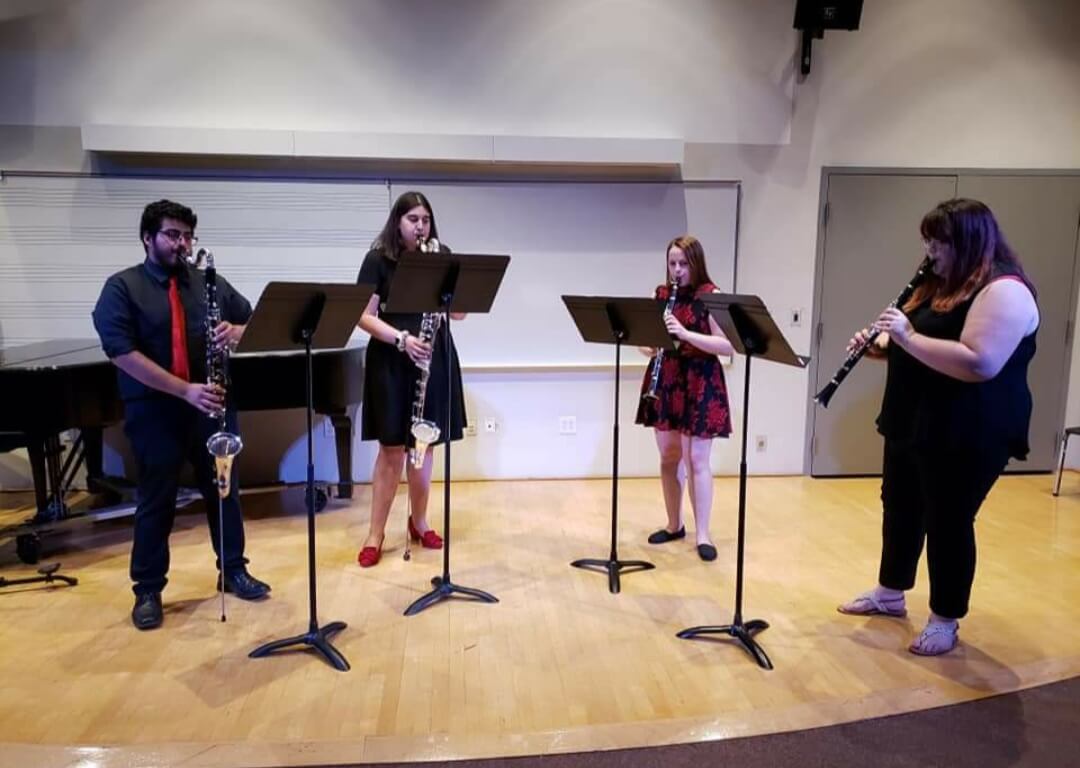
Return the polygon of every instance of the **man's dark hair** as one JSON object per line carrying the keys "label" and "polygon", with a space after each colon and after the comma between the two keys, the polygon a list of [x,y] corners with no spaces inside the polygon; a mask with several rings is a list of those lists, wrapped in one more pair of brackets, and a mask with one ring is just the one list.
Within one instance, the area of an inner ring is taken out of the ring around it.
{"label": "man's dark hair", "polygon": [[161,228],[164,218],[170,218],[188,225],[194,232],[197,222],[197,216],[191,209],[181,204],[164,199],[148,204],[142,214],[140,226],[140,242],[144,239],[146,235],[155,235]]}

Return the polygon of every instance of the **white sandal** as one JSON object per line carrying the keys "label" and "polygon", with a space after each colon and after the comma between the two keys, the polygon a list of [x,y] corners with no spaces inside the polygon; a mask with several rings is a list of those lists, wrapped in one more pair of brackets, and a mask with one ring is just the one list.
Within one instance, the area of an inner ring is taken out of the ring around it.
{"label": "white sandal", "polygon": [[924,628],[911,644],[908,649],[911,653],[922,656],[939,656],[951,651],[958,645],[958,622],[947,623],[931,621]]}
{"label": "white sandal", "polygon": [[907,615],[904,596],[884,600],[880,598],[871,590],[856,597],[847,603],[839,605],[837,609],[841,614],[866,616],[871,615],[882,615],[894,617],[903,617]]}

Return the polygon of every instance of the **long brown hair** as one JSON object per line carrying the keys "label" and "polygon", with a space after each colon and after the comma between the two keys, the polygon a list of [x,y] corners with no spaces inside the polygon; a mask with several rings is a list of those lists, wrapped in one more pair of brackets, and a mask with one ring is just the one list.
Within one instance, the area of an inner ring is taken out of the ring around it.
{"label": "long brown hair", "polygon": [[975,295],[992,280],[1002,274],[1010,274],[1019,277],[1035,295],[1034,287],[1026,275],[1017,256],[1005,239],[991,210],[983,202],[965,198],[955,198],[939,204],[924,216],[920,224],[920,232],[924,240],[940,242],[950,247],[953,257],[948,274],[941,276],[931,273],[902,308],[907,311],[930,299],[933,311],[946,312]]}
{"label": "long brown hair", "polygon": [[665,266],[664,277],[665,285],[671,281],[667,266],[669,252],[674,247],[679,248],[686,257],[689,268],[689,286],[695,293],[701,285],[713,282],[708,273],[705,258],[705,254],[702,244],[696,237],[689,235],[684,235],[672,239],[668,244],[664,252],[664,262]]}
{"label": "long brown hair", "polygon": [[395,260],[399,257],[404,247],[404,243],[400,231],[400,222],[403,216],[415,207],[422,207],[430,214],[431,220],[429,234],[430,238],[438,239],[438,232],[433,208],[424,194],[417,191],[408,191],[400,195],[392,206],[387,219],[382,229],[373,242],[372,249],[383,249],[388,258]]}

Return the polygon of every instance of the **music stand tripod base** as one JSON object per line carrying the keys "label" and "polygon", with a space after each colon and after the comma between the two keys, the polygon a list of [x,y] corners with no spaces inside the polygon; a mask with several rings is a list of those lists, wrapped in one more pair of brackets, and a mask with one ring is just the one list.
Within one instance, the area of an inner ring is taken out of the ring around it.
{"label": "music stand tripod base", "polygon": [[743,623],[736,619],[731,625],[701,626],[689,628],[680,631],[675,635],[681,639],[696,639],[703,636],[718,634],[727,635],[739,641],[747,651],[763,669],[772,670],[773,666],[765,651],[759,646],[753,638],[754,633],[767,629],[769,625],[766,621],[756,619]]}
{"label": "music stand tripod base", "polygon": [[338,671],[348,671],[350,666],[347,660],[332,644],[330,638],[347,627],[346,622],[334,621],[321,628],[312,624],[307,633],[288,638],[272,641],[257,648],[249,653],[249,658],[259,658],[267,656],[275,652],[292,649],[295,645],[297,650],[301,650],[305,647],[310,648],[318,652]]}
{"label": "music stand tripod base", "polygon": [[441,576],[436,576],[431,579],[433,589],[413,602],[403,613],[407,616],[412,616],[441,601],[449,599],[455,595],[459,595],[466,599],[488,603],[499,603],[498,599],[492,595],[481,590],[457,585],[448,579]]}
{"label": "music stand tripod base", "polygon": [[572,567],[599,572],[607,572],[610,592],[617,595],[621,590],[620,574],[623,570],[629,573],[654,569],[655,565],[646,561],[633,560],[629,561],[621,561],[614,557],[606,560],[600,559],[581,559],[571,562]]}

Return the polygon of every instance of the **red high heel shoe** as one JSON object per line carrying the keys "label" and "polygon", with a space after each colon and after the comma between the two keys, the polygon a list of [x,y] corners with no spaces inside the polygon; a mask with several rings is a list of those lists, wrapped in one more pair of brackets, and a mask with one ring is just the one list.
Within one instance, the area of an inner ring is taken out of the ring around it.
{"label": "red high heel shoe", "polygon": [[441,549],[443,546],[443,540],[434,530],[430,529],[421,534],[415,527],[411,518],[408,519],[408,531],[412,540],[420,542],[422,547],[430,549]]}
{"label": "red high heel shoe", "polygon": [[365,568],[372,567],[378,563],[381,559],[382,543],[377,547],[370,546],[362,548],[358,554],[358,563],[361,568]]}

